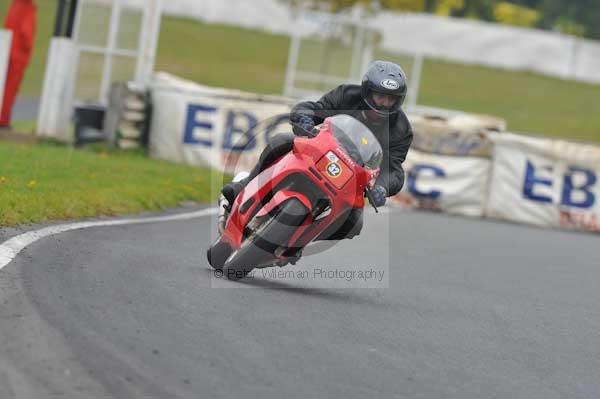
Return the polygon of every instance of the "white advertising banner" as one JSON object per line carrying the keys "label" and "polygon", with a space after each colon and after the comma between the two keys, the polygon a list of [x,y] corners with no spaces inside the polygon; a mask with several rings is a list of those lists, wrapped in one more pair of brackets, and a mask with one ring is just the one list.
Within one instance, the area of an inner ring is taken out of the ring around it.
{"label": "white advertising banner", "polygon": [[[411,149],[405,162],[406,180],[402,192],[388,200],[391,205],[414,209],[421,209],[475,217],[485,216],[545,227],[555,227],[600,232],[600,205],[597,200],[600,196],[600,147],[557,140],[543,139],[506,133],[481,136],[491,153],[478,151],[483,147],[471,146],[462,156],[433,154]],[[158,74],[152,87],[153,112],[150,135],[150,149],[153,157],[196,166],[205,166],[232,173],[252,169],[269,138],[275,134],[290,131],[287,116],[293,102],[284,97],[264,96],[236,91],[206,87],[165,74]]]}
{"label": "white advertising banner", "polygon": [[401,192],[390,199],[390,203],[397,206],[408,208],[430,210],[476,217],[482,217],[486,201],[491,160],[478,157],[460,157],[429,154],[410,149],[404,165],[406,176],[405,186]]}
{"label": "white advertising banner", "polygon": [[284,97],[263,96],[229,90],[206,87],[165,74],[158,74],[152,89],[153,112],[150,135],[150,149],[153,157],[196,166],[209,166],[216,169],[232,172],[239,170],[249,170],[255,165],[261,152],[270,136],[290,129],[286,115],[290,110],[291,103]]}
{"label": "white advertising banner", "polygon": [[541,139],[511,134],[502,134],[493,138],[494,144],[493,168],[490,193],[487,210],[487,216],[545,227],[559,227],[600,232],[600,207],[598,200],[600,193],[600,186],[597,178],[600,173],[600,148],[590,145],[576,144],[558,140]]}

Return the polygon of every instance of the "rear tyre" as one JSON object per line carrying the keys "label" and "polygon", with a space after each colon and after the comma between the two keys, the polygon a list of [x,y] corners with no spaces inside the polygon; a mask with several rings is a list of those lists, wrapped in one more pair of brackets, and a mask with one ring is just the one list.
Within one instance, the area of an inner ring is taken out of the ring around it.
{"label": "rear tyre", "polygon": [[223,273],[229,280],[237,280],[243,278],[257,266],[262,265],[269,261],[276,260],[273,254],[279,247],[287,247],[291,238],[298,228],[304,221],[310,212],[299,200],[292,198],[283,203],[276,211],[275,215],[265,222],[250,236],[244,241],[240,247],[225,263],[223,267]]}

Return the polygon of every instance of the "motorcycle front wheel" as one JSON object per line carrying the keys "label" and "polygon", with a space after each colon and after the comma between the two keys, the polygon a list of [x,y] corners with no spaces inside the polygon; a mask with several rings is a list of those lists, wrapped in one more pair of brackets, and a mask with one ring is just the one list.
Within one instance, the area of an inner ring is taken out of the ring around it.
{"label": "motorcycle front wheel", "polygon": [[304,222],[310,211],[297,199],[291,198],[282,204],[271,218],[260,225],[257,230],[245,239],[239,249],[228,258],[223,267],[223,275],[232,280],[237,280],[243,278],[256,267],[264,264],[267,262],[275,260],[274,252],[279,248],[288,246],[290,240],[298,228]]}

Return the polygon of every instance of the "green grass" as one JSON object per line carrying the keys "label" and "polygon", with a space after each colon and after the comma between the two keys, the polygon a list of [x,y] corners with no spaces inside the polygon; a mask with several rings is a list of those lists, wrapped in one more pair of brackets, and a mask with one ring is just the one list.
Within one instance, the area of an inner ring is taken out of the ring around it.
{"label": "green grass", "polygon": [[175,206],[187,201],[208,202],[213,201],[222,183],[222,175],[208,170],[153,160],[140,153],[98,150],[77,150],[49,143],[30,145],[0,142],[0,226],[12,226],[25,223],[36,223],[52,220],[72,219],[104,215],[110,216],[128,214],[144,211],[159,210]]}
{"label": "green grass", "polygon": [[[424,67],[419,104],[496,115],[506,119],[511,130],[579,140],[600,142],[600,85],[589,85],[527,73],[506,71],[475,66],[466,66],[427,58]],[[239,28],[207,24],[182,18],[164,17],[157,56],[157,68],[204,84],[263,93],[277,94],[282,92],[289,42],[288,37]],[[23,96],[36,97],[40,94],[47,48],[52,28],[56,4],[55,0],[38,0],[38,32],[33,60],[25,79],[22,92]],[[347,58],[343,50],[333,56],[326,70],[332,73]],[[316,46],[306,52],[315,55],[315,65],[323,65],[323,47]],[[10,0],[0,0],[0,15],[4,15]],[[377,56],[398,59],[396,55],[378,53]],[[90,73],[83,81],[93,80],[97,73]],[[410,70],[405,58],[400,57],[406,69]],[[96,38],[101,36],[101,29],[95,31]],[[92,72],[92,68],[85,67],[81,70]],[[132,35],[124,35],[124,42]],[[92,88],[97,82],[88,82]],[[301,61],[313,60],[312,56]],[[91,66],[95,60],[87,60]]]}
{"label": "green grass", "polygon": [[263,93],[281,93],[285,74],[289,41],[286,36],[274,35],[239,28],[205,24],[197,21],[168,17],[163,17],[157,57],[156,69],[167,71],[204,84]]}
{"label": "green grass", "polygon": [[591,85],[540,76],[533,73],[497,71],[481,67],[457,65],[438,61],[425,63],[419,103],[479,113],[486,113],[500,116],[507,119],[509,130],[520,132],[540,134],[568,139],[600,142],[600,85]]}

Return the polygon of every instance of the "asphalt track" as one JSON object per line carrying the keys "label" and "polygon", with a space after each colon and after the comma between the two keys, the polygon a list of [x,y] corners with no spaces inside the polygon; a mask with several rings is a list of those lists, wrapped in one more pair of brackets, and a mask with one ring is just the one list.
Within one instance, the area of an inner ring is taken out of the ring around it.
{"label": "asphalt track", "polygon": [[19,121],[36,120],[38,115],[39,107],[39,99],[30,98],[24,97],[26,98],[18,97],[13,107],[12,118],[13,121]]}
{"label": "asphalt track", "polygon": [[[389,288],[329,288],[334,282],[316,278],[283,280],[258,276],[243,283],[231,283],[215,277],[206,265],[204,251],[214,231],[211,218],[77,230],[42,239],[25,249],[0,274],[0,398],[411,398],[596,398],[600,396],[600,237],[434,214],[393,211],[367,217],[362,235],[302,260],[294,270],[309,271],[319,267],[368,267],[389,264]],[[0,230],[0,243],[18,231]]]}

